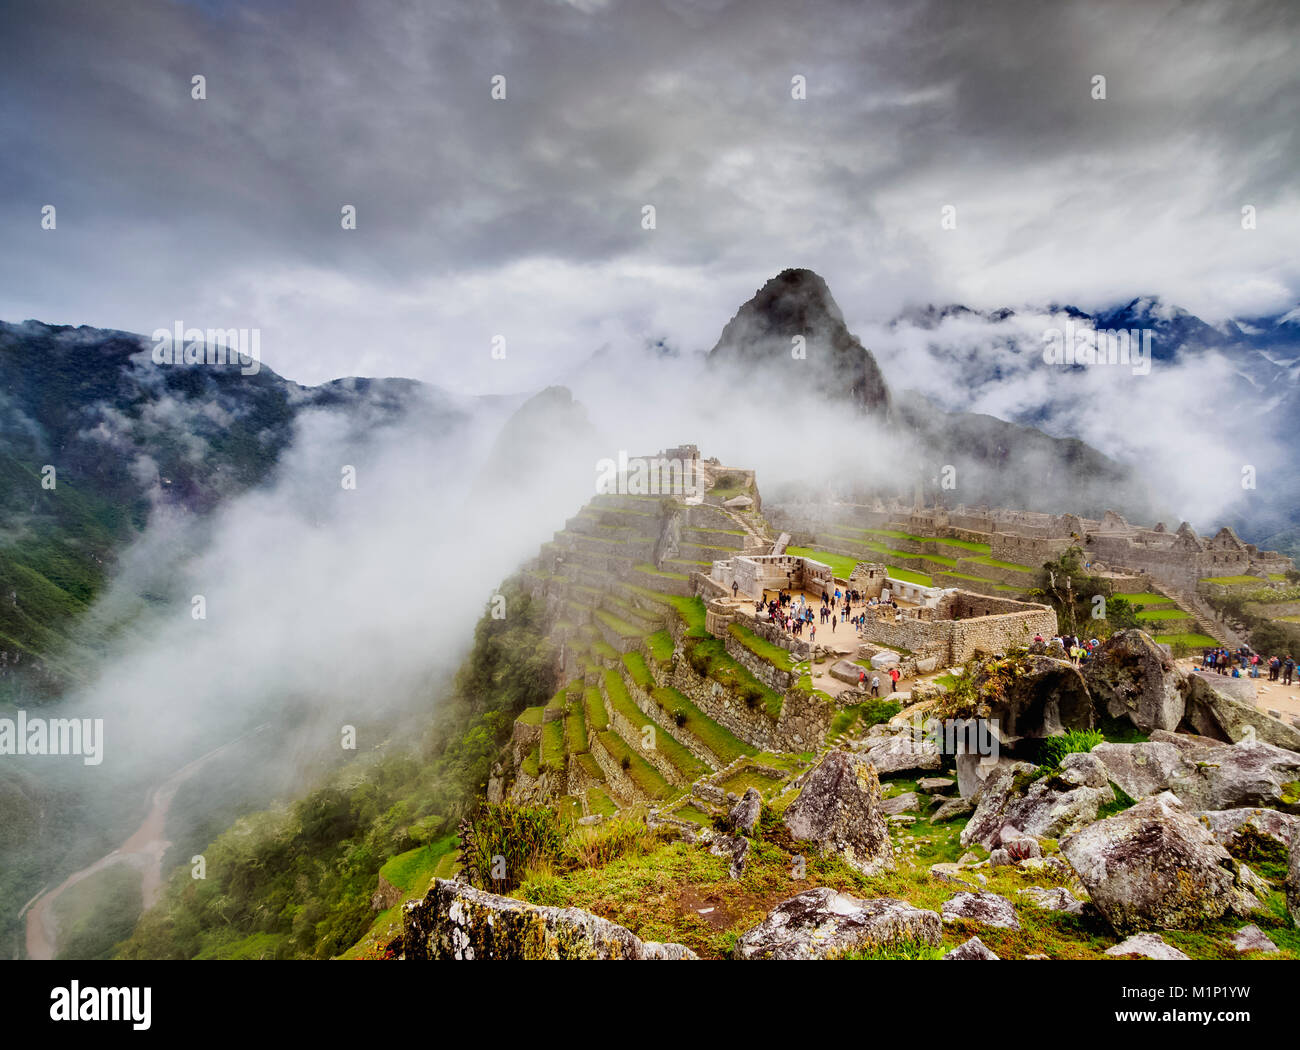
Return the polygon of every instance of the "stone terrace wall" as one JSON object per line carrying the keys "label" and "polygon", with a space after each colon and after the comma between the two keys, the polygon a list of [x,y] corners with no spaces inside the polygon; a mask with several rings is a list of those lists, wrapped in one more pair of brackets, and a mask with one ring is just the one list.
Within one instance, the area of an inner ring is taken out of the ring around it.
{"label": "stone terrace wall", "polygon": [[955,664],[962,663],[971,658],[978,649],[988,652],[1003,651],[1009,647],[1030,644],[1037,633],[1048,639],[1055,635],[1058,629],[1056,613],[1049,608],[1034,611],[975,618],[952,622],[950,663]]}

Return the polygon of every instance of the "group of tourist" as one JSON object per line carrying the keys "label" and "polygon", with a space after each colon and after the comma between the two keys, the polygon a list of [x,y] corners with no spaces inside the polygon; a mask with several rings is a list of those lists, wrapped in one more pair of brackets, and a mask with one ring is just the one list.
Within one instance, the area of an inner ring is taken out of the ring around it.
{"label": "group of tourist", "polygon": [[1296,677],[1297,663],[1290,653],[1265,658],[1244,646],[1231,649],[1224,647],[1211,647],[1203,650],[1202,667],[1226,676],[1259,678],[1261,668],[1267,669],[1268,681],[1280,681],[1285,685],[1291,685]]}
{"label": "group of tourist", "polygon": [[1076,667],[1089,660],[1101,643],[1097,638],[1085,639],[1075,635],[1066,635],[1054,636],[1049,643],[1041,634],[1036,634],[1033,641],[1037,645],[1046,645],[1053,649],[1060,648]]}

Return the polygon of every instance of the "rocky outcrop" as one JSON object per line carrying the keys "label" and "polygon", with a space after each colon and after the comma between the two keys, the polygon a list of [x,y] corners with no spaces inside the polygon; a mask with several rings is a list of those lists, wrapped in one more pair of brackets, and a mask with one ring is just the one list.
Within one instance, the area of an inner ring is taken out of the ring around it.
{"label": "rocky outcrop", "polygon": [[921,811],[922,807],[921,797],[915,792],[906,792],[899,795],[884,799],[882,803],[882,810],[888,815],[894,815],[908,813],[917,813]]}
{"label": "rocky outcrop", "polygon": [[[1017,674],[1002,680],[1001,698],[989,703],[989,719],[997,726],[1004,745],[1022,738],[1040,738],[1058,734],[1068,729],[1092,728],[1095,721],[1093,702],[1080,671],[1069,661],[1031,654],[1017,668]],[[975,674],[973,684],[979,691],[991,675],[981,667]]]}
{"label": "rocky outcrop", "polygon": [[1156,729],[1175,730],[1183,719],[1184,705],[1182,675],[1173,662],[1149,635],[1137,628],[1116,633],[1096,651],[1083,667],[1083,677],[1096,705],[1112,718],[1126,717],[1144,732]]}
{"label": "rocky outcrop", "polygon": [[1228,744],[1200,736],[1154,731],[1146,744],[1098,744],[1091,753],[1105,765],[1108,777],[1134,799],[1171,791],[1189,806],[1203,811],[1266,806],[1300,813],[1300,800],[1295,799],[1293,786],[1300,777],[1300,754],[1259,741]]}
{"label": "rocky outcrop", "polygon": [[969,798],[959,797],[944,801],[930,817],[931,823],[941,823],[949,821],[973,812],[975,808],[975,802]]}
{"label": "rocky outcrop", "polygon": [[961,833],[962,846],[978,843],[991,851],[1003,844],[1002,829],[1009,826],[1029,836],[1055,838],[1095,820],[1100,806],[1115,799],[1104,766],[1089,754],[1071,754],[1066,757],[1058,774],[1044,775],[1026,762],[997,769],[986,782],[974,814]]}
{"label": "rocky outcrop", "polygon": [[1140,958],[1162,960],[1190,961],[1188,956],[1176,948],[1170,945],[1160,936],[1154,933],[1144,933],[1131,936],[1122,942],[1109,949],[1104,953],[1108,956],[1120,958]]}
{"label": "rocky outcrop", "polygon": [[375,911],[382,911],[395,906],[403,899],[404,894],[400,889],[390,883],[381,873],[378,877],[377,888],[371,899],[371,908]]}
{"label": "rocky outcrop", "polygon": [[1020,930],[1020,923],[1013,904],[1005,898],[996,894],[983,892],[975,893],[964,892],[956,895],[943,903],[941,911],[943,922],[948,923],[963,920],[998,928]]}
{"label": "rocky outcrop", "polygon": [[1239,953],[1256,952],[1273,952],[1278,950],[1277,945],[1270,940],[1257,925],[1250,924],[1229,937],[1229,942]]}
{"label": "rocky outcrop", "polygon": [[403,912],[402,957],[408,960],[463,960],[694,959],[698,956],[682,945],[642,941],[624,927],[577,908],[543,907],[481,891],[463,883],[437,879],[424,899],[408,902]]}
{"label": "rocky outcrop", "polygon": [[1227,810],[1202,812],[1198,815],[1201,822],[1207,826],[1215,839],[1238,858],[1269,848],[1287,851],[1300,835],[1300,816],[1290,815],[1272,809],[1250,808],[1236,808]]}
{"label": "rocky outcrop", "polygon": [[1184,676],[1182,685],[1185,704],[1184,719],[1181,728],[1194,733],[1227,742],[1246,740],[1259,740],[1287,750],[1300,751],[1300,730],[1287,725],[1246,703],[1216,691],[1208,681],[1197,675]]}
{"label": "rocky outcrop", "polygon": [[881,786],[875,769],[860,757],[841,750],[831,750],[808,775],[798,796],[785,812],[784,821],[793,839],[813,843],[823,852],[838,854],[851,866],[867,875],[894,868],[894,857],[882,806]]}
{"label": "rocky outcrop", "polygon": [[739,835],[722,835],[716,837],[711,843],[709,852],[713,855],[726,858],[729,862],[729,877],[738,880],[744,872],[747,865],[750,844],[747,839]]}
{"label": "rocky outcrop", "polygon": [[934,945],[941,939],[941,921],[937,913],[916,908],[905,901],[887,898],[863,900],[827,887],[808,889],[778,904],[761,923],[741,936],[736,943],[733,953],[736,959],[769,959],[790,960],[830,958],[850,952],[907,942]]}
{"label": "rocky outcrop", "polygon": [[943,956],[943,960],[985,960],[1000,961],[998,956],[994,953],[977,937],[972,937],[961,945]]}
{"label": "rocky outcrop", "polygon": [[1201,823],[1169,792],[1145,800],[1125,811],[1091,825],[1060,840],[1061,851],[1077,873],[1095,906],[1119,933],[1154,927],[1168,929],[1193,928],[1231,912],[1246,914],[1259,903],[1245,887],[1245,877],[1234,860]]}

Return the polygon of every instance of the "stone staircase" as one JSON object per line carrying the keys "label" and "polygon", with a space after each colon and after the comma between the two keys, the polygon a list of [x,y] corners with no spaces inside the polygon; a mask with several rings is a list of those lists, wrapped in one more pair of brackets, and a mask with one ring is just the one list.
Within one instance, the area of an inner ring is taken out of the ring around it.
{"label": "stone staircase", "polygon": [[1216,639],[1230,647],[1240,647],[1248,644],[1242,635],[1222,621],[1208,604],[1198,595],[1186,592],[1161,584],[1161,591],[1178,606],[1191,615],[1198,631]]}

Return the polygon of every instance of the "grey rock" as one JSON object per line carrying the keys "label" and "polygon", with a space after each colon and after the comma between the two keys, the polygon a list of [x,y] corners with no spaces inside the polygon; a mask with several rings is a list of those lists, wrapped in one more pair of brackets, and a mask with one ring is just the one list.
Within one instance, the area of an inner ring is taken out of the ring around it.
{"label": "grey rock", "polygon": [[1007,825],[1036,838],[1056,838],[1096,820],[1100,806],[1114,799],[1104,767],[1089,754],[1071,754],[1066,757],[1059,774],[1029,780],[1035,768],[1027,763],[1018,763],[994,771],[981,794],[976,811],[961,833],[962,846],[978,843],[990,850],[1002,845],[1002,829]]}
{"label": "grey rock", "polygon": [[1300,836],[1292,841],[1289,858],[1289,864],[1285,887],[1286,906],[1291,917],[1296,926],[1300,928]]}
{"label": "grey rock", "polygon": [[917,786],[917,792],[928,795],[944,795],[950,792],[956,785],[953,779],[945,777],[927,777],[918,779]]}
{"label": "grey rock", "polygon": [[1208,680],[1198,675],[1189,675],[1184,677],[1185,721],[1196,733],[1228,742],[1236,742],[1248,737],[1291,751],[1300,751],[1300,731],[1269,716],[1252,705],[1219,692]]}
{"label": "grey rock", "polygon": [[1244,845],[1247,838],[1261,838],[1270,840],[1288,850],[1297,837],[1297,831],[1300,827],[1300,816],[1283,813],[1273,809],[1243,807],[1226,810],[1201,812],[1197,818],[1207,826],[1214,837],[1231,852],[1239,846]]}
{"label": "grey rock", "polygon": [[733,806],[729,813],[729,819],[732,827],[743,835],[752,835],[760,816],[762,807],[762,797],[755,787],[749,787],[742,798]]}
{"label": "grey rock", "polygon": [[762,922],[738,938],[733,953],[737,959],[821,959],[876,946],[887,946],[902,940],[936,945],[942,936],[940,918],[937,913],[916,908],[905,901],[887,898],[864,900],[824,887],[807,890],[777,905]]}
{"label": "grey rock", "polygon": [[987,880],[983,875],[965,870],[961,865],[950,863],[937,863],[930,866],[929,871],[932,876],[941,881],[955,885],[961,888],[978,892],[983,886],[987,885]]}
{"label": "grey rock", "polygon": [[986,757],[971,753],[957,754],[955,762],[959,794],[965,798],[977,799],[992,773],[997,769],[1015,764],[1015,760],[1003,755]]}
{"label": "grey rock", "polygon": [[1020,924],[1013,904],[1005,898],[996,894],[982,892],[978,893],[960,893],[944,903],[941,910],[943,922],[967,920],[995,927],[1016,930],[1020,929]]}
{"label": "grey rock", "polygon": [[1085,903],[1079,900],[1063,887],[1044,888],[1035,886],[1020,890],[1018,894],[1035,907],[1041,910],[1062,912],[1074,915],[1081,915],[1085,910]]}
{"label": "grey rock", "polygon": [[1162,960],[1173,960],[1190,961],[1188,956],[1176,948],[1168,944],[1160,935],[1153,933],[1141,933],[1129,937],[1125,940],[1109,949],[1104,953],[1108,956],[1121,958],[1132,957]]}
{"label": "grey rock", "polygon": [[730,861],[729,874],[732,879],[738,879],[742,876],[747,865],[750,843],[746,838],[738,835],[721,835],[713,840],[709,851],[712,855],[726,858]]}
{"label": "grey rock", "polygon": [[1230,911],[1243,915],[1259,905],[1240,876],[1238,865],[1200,822],[1169,792],[1146,799],[1127,810],[1089,826],[1061,840],[1061,852],[1071,864],[1096,907],[1119,933],[1153,927],[1168,929],[1193,928]]}
{"label": "grey rock", "polygon": [[1273,952],[1279,949],[1263,932],[1257,925],[1251,924],[1239,930],[1229,938],[1230,943],[1240,953],[1255,951],[1266,952]]}
{"label": "grey rock", "polygon": [[882,809],[886,814],[893,815],[911,812],[919,812],[922,807],[921,798],[914,792],[907,792],[896,796],[884,799],[882,803]]}
{"label": "grey rock", "polygon": [[941,823],[949,821],[973,812],[975,808],[975,804],[970,798],[958,797],[945,800],[930,817],[931,823]]}
{"label": "grey rock", "polygon": [[938,770],[942,767],[942,756],[934,742],[928,739],[917,740],[906,734],[893,735],[867,738],[860,746],[862,756],[874,765],[879,775]]}
{"label": "grey rock", "polygon": [[993,960],[998,961],[999,957],[984,945],[978,937],[973,937],[943,956],[943,960]]}
{"label": "grey rock", "polygon": [[895,861],[882,806],[881,788],[875,769],[862,758],[841,750],[830,750],[808,775],[798,796],[785,811],[784,821],[794,840],[814,842],[821,851],[839,854],[851,866],[867,875],[893,869]]}
{"label": "grey rock", "polygon": [[643,942],[626,928],[577,908],[542,907],[478,890],[464,883],[436,879],[424,899],[409,902],[403,909],[403,956],[406,960],[569,959],[697,959],[695,954],[683,946]]}

